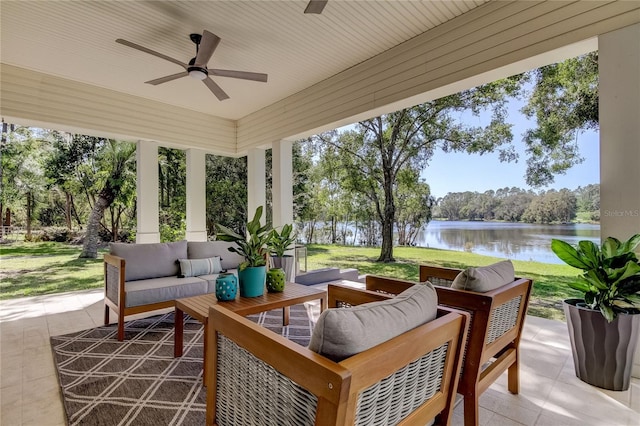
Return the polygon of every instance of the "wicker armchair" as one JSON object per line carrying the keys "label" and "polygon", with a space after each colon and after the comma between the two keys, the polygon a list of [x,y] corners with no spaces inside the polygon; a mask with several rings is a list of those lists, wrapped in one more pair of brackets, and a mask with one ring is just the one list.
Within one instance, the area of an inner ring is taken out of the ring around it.
{"label": "wicker armchair", "polygon": [[[461,350],[466,334],[468,315],[451,309],[439,309],[437,318],[379,345],[336,363],[217,305],[210,308],[207,368],[207,425],[357,425],[389,424],[424,425],[435,417],[439,424],[449,424],[461,362]],[[329,286],[329,307],[358,304],[386,299],[392,296],[345,287]]]}
{"label": "wicker armchair", "polygon": [[[420,265],[420,282],[429,281],[436,287],[439,305],[456,308],[471,313],[471,319],[468,336],[465,347],[461,377],[458,384],[458,392],[464,396],[464,426],[478,425],[478,398],[504,371],[508,371],[508,390],[514,394],[519,394],[519,344],[533,281],[517,277],[513,282],[486,293],[479,293],[449,288],[452,282],[462,270],[456,269]],[[408,281],[376,276],[366,276],[366,290],[393,294],[397,294],[415,283]]]}

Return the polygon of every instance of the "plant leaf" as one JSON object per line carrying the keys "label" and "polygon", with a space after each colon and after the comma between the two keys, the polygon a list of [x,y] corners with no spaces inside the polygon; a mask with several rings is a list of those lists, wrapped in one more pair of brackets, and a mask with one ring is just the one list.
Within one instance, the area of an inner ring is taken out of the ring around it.
{"label": "plant leaf", "polygon": [[640,234],[635,234],[635,235],[621,245],[620,249],[620,253],[630,252],[634,252],[636,248],[640,245]]}
{"label": "plant leaf", "polygon": [[603,254],[606,258],[610,258],[614,256],[618,253],[618,249],[620,245],[620,241],[613,237],[608,237],[602,244],[602,250]]}
{"label": "plant leaf", "polygon": [[598,246],[589,240],[583,240],[578,243],[579,250],[578,253],[583,255],[581,257],[584,263],[589,265],[590,268],[596,268],[600,264],[601,256]]}
{"label": "plant leaf", "polygon": [[582,281],[576,281],[568,284],[569,286],[570,287],[576,290],[580,291],[584,293],[590,291],[590,286],[586,283]]}
{"label": "plant leaf", "polygon": [[612,308],[608,306],[602,305],[600,305],[600,311],[605,318],[606,318],[608,322],[610,322],[614,320],[616,315]]}
{"label": "plant leaf", "polygon": [[245,237],[241,236],[231,229],[221,224],[217,224],[219,232],[217,238],[223,241],[234,242],[245,239]]}
{"label": "plant leaf", "polygon": [[592,286],[599,290],[606,290],[610,287],[604,279],[603,281],[595,270],[589,270],[581,277],[586,281]]}
{"label": "plant leaf", "polygon": [[633,261],[629,261],[625,266],[623,271],[621,275],[619,277],[613,284],[614,285],[626,279],[627,279],[636,275],[640,275],[640,265],[637,263]]}
{"label": "plant leaf", "polygon": [[586,270],[590,269],[590,265],[585,262],[575,248],[569,244],[561,240],[556,239],[552,239],[551,246],[552,251],[563,261],[569,265],[579,269]]}

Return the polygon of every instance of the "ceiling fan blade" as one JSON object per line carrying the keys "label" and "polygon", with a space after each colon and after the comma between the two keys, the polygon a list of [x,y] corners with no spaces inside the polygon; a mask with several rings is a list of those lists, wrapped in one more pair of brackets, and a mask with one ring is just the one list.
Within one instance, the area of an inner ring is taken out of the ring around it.
{"label": "ceiling fan blade", "polygon": [[152,55],[166,60],[181,66],[186,69],[188,65],[178,60],[165,55],[134,43],[126,40],[120,39],[116,39],[116,42]]}
{"label": "ceiling fan blade", "polygon": [[249,72],[231,70],[213,69],[208,69],[209,73],[217,76],[235,78],[263,82],[267,82],[268,74]]}
{"label": "ceiling fan blade", "polygon": [[205,82],[204,83],[219,100],[222,101],[226,99],[229,99],[229,96],[223,91],[221,87],[214,82],[211,78],[208,77],[201,81]]}
{"label": "ceiling fan blade", "polygon": [[189,75],[187,71],[184,71],[179,73],[163,77],[145,82],[145,83],[153,85],[156,85],[171,81],[179,78],[188,76]]}
{"label": "ceiling fan blade", "polygon": [[221,40],[218,36],[204,29],[200,44],[198,48],[198,52],[195,59],[195,66],[205,67],[211,58],[214,52]]}
{"label": "ceiling fan blade", "polygon": [[310,0],[304,12],[306,14],[318,14],[322,13],[322,12],[328,1],[329,0]]}

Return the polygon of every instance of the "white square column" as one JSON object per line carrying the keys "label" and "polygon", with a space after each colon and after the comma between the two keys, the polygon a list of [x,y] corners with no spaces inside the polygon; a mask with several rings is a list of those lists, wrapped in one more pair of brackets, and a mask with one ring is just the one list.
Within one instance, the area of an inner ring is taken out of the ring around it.
{"label": "white square column", "polygon": [[261,223],[266,224],[266,178],[265,149],[255,148],[248,151],[247,160],[247,222],[252,219],[257,207],[263,206],[263,214]]}
{"label": "white square column", "polygon": [[186,149],[186,240],[191,241],[207,241],[206,218],[206,152],[196,149]]}
{"label": "white square column", "polygon": [[293,176],[292,153],[292,141],[283,140],[273,143],[272,148],[272,173],[273,225],[277,229],[285,224],[293,224]]}
{"label": "white square column", "polygon": [[138,141],[136,149],[136,162],[137,183],[136,187],[137,195],[137,222],[136,243],[149,243],[160,242],[159,223],[159,196],[158,173],[158,143],[143,141]]}
{"label": "white square column", "polygon": [[[282,226],[286,224],[293,224],[293,164],[292,151],[293,141],[282,140],[272,144],[272,197],[273,201],[272,214],[273,227],[280,231]],[[287,276],[287,280],[293,281],[297,272],[295,254],[295,249],[287,250],[286,254],[293,257],[289,266],[284,267]]]}
{"label": "white square column", "polygon": [[[600,217],[601,239],[612,236],[624,241],[640,231],[640,44],[640,24],[635,24],[630,26],[599,36],[599,114],[600,136]],[[635,354],[632,376],[640,378],[640,341]]]}
{"label": "white square column", "polygon": [[640,142],[640,23],[603,35],[598,38],[599,52],[599,113],[600,135],[600,213],[601,239],[611,236],[623,240],[640,231]]}

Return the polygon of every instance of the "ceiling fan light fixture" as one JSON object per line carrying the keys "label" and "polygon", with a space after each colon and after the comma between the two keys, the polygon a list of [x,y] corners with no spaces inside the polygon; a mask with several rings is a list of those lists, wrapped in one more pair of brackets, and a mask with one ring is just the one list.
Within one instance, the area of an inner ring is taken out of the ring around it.
{"label": "ceiling fan light fixture", "polygon": [[208,75],[207,71],[205,69],[198,67],[189,67],[188,72],[190,77],[191,77],[198,80],[204,80]]}

